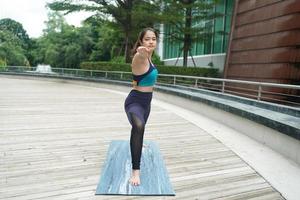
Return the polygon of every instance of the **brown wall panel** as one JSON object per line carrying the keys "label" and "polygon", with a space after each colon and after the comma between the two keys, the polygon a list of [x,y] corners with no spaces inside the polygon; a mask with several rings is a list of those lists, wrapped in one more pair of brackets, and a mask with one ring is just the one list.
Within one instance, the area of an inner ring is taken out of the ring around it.
{"label": "brown wall panel", "polygon": [[275,17],[289,14],[293,13],[298,12],[300,11],[300,1],[298,0],[291,0],[289,1],[281,1],[278,3],[256,9],[251,12],[247,12],[240,14],[236,21],[236,26],[261,21],[268,19],[275,18]]}
{"label": "brown wall panel", "polygon": [[[285,84],[290,84],[290,80],[288,79],[281,79],[265,78],[261,79],[263,78],[249,77],[248,76],[247,81],[262,82],[272,83]],[[233,77],[234,76],[230,77],[230,79],[239,80],[245,80],[245,78]],[[254,86],[246,85],[248,86],[243,88],[255,88],[258,86]],[[285,91],[285,89],[282,89],[282,91]],[[244,85],[246,86],[245,83]],[[240,85],[239,83],[238,85]]]}
{"label": "brown wall panel", "polygon": [[296,60],[296,55],[299,53],[300,49],[296,49],[293,47],[284,47],[282,48],[277,48],[269,49],[257,50],[245,51],[231,52],[231,58],[229,64],[239,64],[249,63],[253,64],[258,63],[272,63],[281,62],[279,63],[286,62],[295,62]]}
{"label": "brown wall panel", "polygon": [[[256,76],[251,76],[251,74],[248,75],[244,73],[237,73],[232,71],[234,70],[230,70],[230,76],[226,77],[229,79],[244,80],[262,82],[269,82],[278,83],[293,84],[300,85],[300,78],[299,80],[300,74],[300,70],[294,68],[289,69],[291,70],[285,69],[282,71],[288,70],[288,72],[282,72],[280,73],[286,74],[290,74],[295,77],[299,77],[298,78],[292,79],[294,77],[289,77],[289,76],[281,78],[273,77],[269,75],[263,77],[258,75]],[[267,74],[268,72],[269,71],[269,73],[274,73],[270,70],[263,70],[260,69],[256,72],[258,73]]]}
{"label": "brown wall panel", "polygon": [[273,33],[283,31],[289,30],[298,29],[300,28],[300,13],[296,13],[289,15],[283,16],[269,20],[256,23],[242,26],[235,28],[233,36],[233,40],[234,39],[245,37],[261,35]]}
{"label": "brown wall panel", "polygon": [[232,41],[232,51],[245,50],[257,49],[272,48],[290,46],[296,45],[300,45],[300,30],[295,30],[291,31],[287,31],[275,33],[271,35],[266,35],[250,37],[245,38]]}
{"label": "brown wall panel", "polygon": [[[288,84],[296,84],[300,85],[300,0],[235,0],[236,4],[232,24],[228,50],[224,70],[224,78],[242,80]],[[236,89],[227,86],[241,86],[241,84],[227,84],[226,89],[235,92],[242,92],[246,96],[258,93],[246,90],[256,88],[253,86],[243,86],[247,89]],[[298,90],[275,88],[263,88],[268,92],[277,92],[296,95],[300,96],[300,91]],[[276,98],[280,100],[295,100],[295,98],[272,95],[267,96],[271,98]]]}
{"label": "brown wall panel", "polygon": [[[230,73],[230,77],[235,77],[252,78],[256,78],[261,79],[261,78],[265,79],[269,77],[272,77],[272,79],[284,79],[292,74],[296,76],[297,76],[296,68],[294,66],[287,63],[279,63],[271,64],[267,63],[269,64],[241,64],[231,65],[231,66],[228,72]],[[298,69],[298,75],[300,78],[300,72]]]}
{"label": "brown wall panel", "polygon": [[255,9],[257,9],[264,6],[272,4],[283,1],[281,0],[239,0],[239,5],[237,14],[238,13],[239,13]]}
{"label": "brown wall panel", "polygon": [[290,71],[290,76],[286,76],[291,80],[290,84],[295,84],[300,85],[300,67],[295,67],[292,63],[291,65],[293,66]]}

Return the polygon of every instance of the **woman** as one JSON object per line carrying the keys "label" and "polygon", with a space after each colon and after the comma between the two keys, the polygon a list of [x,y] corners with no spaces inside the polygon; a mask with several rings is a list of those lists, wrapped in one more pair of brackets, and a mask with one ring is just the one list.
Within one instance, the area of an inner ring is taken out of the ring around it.
{"label": "woman", "polygon": [[156,81],[158,72],[151,60],[152,54],[156,47],[158,35],[154,29],[150,28],[144,28],[140,33],[137,41],[134,47],[133,52],[134,54],[131,66],[132,66],[133,80],[133,88],[126,99],[125,104],[125,110],[129,121],[132,127],[131,132],[130,142],[130,146],[132,162],[132,173],[131,177],[129,181],[134,186],[140,185],[140,162],[143,144],[143,139],[145,127],[150,112],[151,104],[153,87]]}

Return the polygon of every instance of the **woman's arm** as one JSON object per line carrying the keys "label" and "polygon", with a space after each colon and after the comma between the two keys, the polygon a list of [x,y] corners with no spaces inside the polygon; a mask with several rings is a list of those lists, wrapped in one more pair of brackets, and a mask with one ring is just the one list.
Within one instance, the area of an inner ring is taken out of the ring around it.
{"label": "woman's arm", "polygon": [[140,74],[142,74],[146,72],[148,67],[148,60],[149,54],[150,52],[148,48],[141,46],[139,47],[138,47],[137,51],[133,58],[132,63],[132,72],[137,75]]}

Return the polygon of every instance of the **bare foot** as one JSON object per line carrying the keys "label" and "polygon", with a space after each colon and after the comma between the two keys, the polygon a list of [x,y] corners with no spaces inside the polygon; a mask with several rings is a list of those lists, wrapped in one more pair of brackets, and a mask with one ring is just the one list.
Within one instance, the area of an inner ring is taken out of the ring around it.
{"label": "bare foot", "polygon": [[132,170],[132,175],[129,181],[131,184],[131,185],[136,186],[140,185],[140,170]]}

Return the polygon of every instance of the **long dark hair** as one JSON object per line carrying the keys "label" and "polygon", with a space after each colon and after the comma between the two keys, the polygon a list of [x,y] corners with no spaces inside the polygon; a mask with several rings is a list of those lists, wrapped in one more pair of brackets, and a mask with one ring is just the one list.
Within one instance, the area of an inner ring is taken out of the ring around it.
{"label": "long dark hair", "polygon": [[146,27],[148,28],[141,29],[143,30],[139,33],[138,38],[133,48],[131,54],[132,52],[132,55],[133,57],[136,52],[138,47],[142,45],[142,42],[143,38],[147,31],[149,31],[154,32],[154,33],[156,37],[156,39],[158,39],[158,35],[159,36],[157,31],[154,29],[150,27]]}

